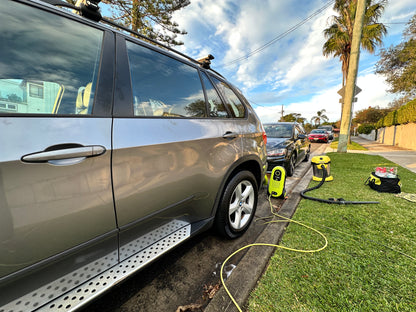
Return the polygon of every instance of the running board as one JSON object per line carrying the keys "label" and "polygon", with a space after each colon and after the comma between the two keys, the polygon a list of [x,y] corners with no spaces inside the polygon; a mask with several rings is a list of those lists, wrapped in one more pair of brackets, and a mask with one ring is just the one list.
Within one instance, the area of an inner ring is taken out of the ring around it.
{"label": "running board", "polygon": [[181,243],[185,240],[190,237],[191,231],[191,224],[181,221],[175,221],[180,223],[184,226],[137,253],[131,256],[120,263],[104,271],[99,275],[91,279],[45,305],[36,311],[49,311],[64,312],[74,311],[92,300],[123,280],[130,275],[136,272],[160,256]]}

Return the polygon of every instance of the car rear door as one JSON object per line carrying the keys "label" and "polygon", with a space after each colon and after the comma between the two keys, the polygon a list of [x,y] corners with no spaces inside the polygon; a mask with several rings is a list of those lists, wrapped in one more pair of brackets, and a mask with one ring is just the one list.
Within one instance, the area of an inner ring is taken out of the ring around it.
{"label": "car rear door", "polygon": [[[241,153],[241,139],[236,133],[236,129],[218,95],[211,95],[215,90],[211,84],[209,94],[213,104],[213,113],[208,115],[205,97],[198,68],[144,44],[119,36],[117,40],[117,70],[116,93],[114,106],[113,167],[114,192],[118,223],[120,228],[120,259],[122,260],[143,249],[152,245],[165,236],[181,228],[185,228],[192,232],[190,224],[203,220],[208,220],[212,216],[214,203],[227,172]],[[162,246],[166,249],[177,242],[176,240]],[[184,235],[190,235],[186,230]]]}
{"label": "car rear door", "polygon": [[93,276],[109,266],[117,263],[117,230],[113,205],[111,181],[111,135],[112,127],[111,110],[114,39],[113,33],[94,28],[35,4],[28,5],[13,1],[0,1],[0,10],[0,134],[0,309],[18,311],[24,306],[24,311],[35,309]]}

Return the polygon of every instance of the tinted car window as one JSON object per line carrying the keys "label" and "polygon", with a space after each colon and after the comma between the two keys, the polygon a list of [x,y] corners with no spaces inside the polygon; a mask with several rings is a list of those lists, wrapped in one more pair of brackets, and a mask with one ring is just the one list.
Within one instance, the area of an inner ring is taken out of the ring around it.
{"label": "tinted car window", "polygon": [[227,112],[224,104],[212,84],[209,80],[205,73],[202,73],[202,77],[205,88],[206,94],[210,109],[209,116],[214,117],[228,117],[228,113]]}
{"label": "tinted car window", "polygon": [[99,65],[103,32],[68,19],[63,19],[58,16],[49,14],[41,10],[34,10],[27,6],[8,1],[0,1],[0,19],[1,23],[0,46],[8,49],[0,49],[0,113],[29,113],[52,114],[91,114],[93,105],[94,93]]}
{"label": "tinted car window", "polygon": [[292,134],[292,125],[290,124],[275,124],[271,125],[264,125],[264,128],[267,135],[267,137],[274,138],[291,138]]}
{"label": "tinted car window", "polygon": [[219,91],[221,92],[226,102],[225,103],[234,117],[241,118],[245,117],[245,109],[243,105],[239,99],[236,95],[227,84],[215,78],[212,78]]}
{"label": "tinted car window", "polygon": [[326,130],[321,130],[315,129],[310,132],[311,133],[326,134]]}
{"label": "tinted car window", "polygon": [[205,99],[201,83],[197,69],[164,55],[134,43],[127,41],[127,46],[132,82],[134,104],[134,116],[184,117],[206,117],[206,108]]}

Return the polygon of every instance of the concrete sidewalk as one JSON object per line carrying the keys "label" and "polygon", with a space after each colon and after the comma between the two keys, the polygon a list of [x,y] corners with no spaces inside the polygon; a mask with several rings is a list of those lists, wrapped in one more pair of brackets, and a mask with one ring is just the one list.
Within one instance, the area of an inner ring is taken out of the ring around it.
{"label": "concrete sidewalk", "polygon": [[[362,150],[348,150],[347,153],[362,153],[374,155],[379,155],[409,170],[416,173],[416,150],[411,150],[390,145],[382,144],[375,141],[365,139],[361,137],[355,136],[351,140],[361,145],[367,149],[366,151]],[[333,152],[337,151],[328,146],[324,153]]]}

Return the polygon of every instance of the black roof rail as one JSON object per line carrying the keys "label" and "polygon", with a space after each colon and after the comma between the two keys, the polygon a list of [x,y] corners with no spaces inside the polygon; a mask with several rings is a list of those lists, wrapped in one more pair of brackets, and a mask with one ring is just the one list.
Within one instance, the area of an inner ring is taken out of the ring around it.
{"label": "black roof rail", "polygon": [[157,41],[151,38],[145,36],[136,31],[132,30],[125,26],[117,24],[117,23],[109,19],[102,17],[99,11],[98,3],[102,0],[87,0],[78,7],[62,0],[40,0],[54,6],[58,6],[68,8],[77,11],[80,15],[97,22],[101,21],[112,26],[123,30],[135,35],[140,38],[150,42],[158,46],[168,50],[183,57],[192,62],[197,64],[206,69],[210,69],[222,77],[222,75],[215,71],[210,68],[210,61],[215,58],[210,54],[206,57],[200,60],[196,60],[189,56],[172,48]]}

